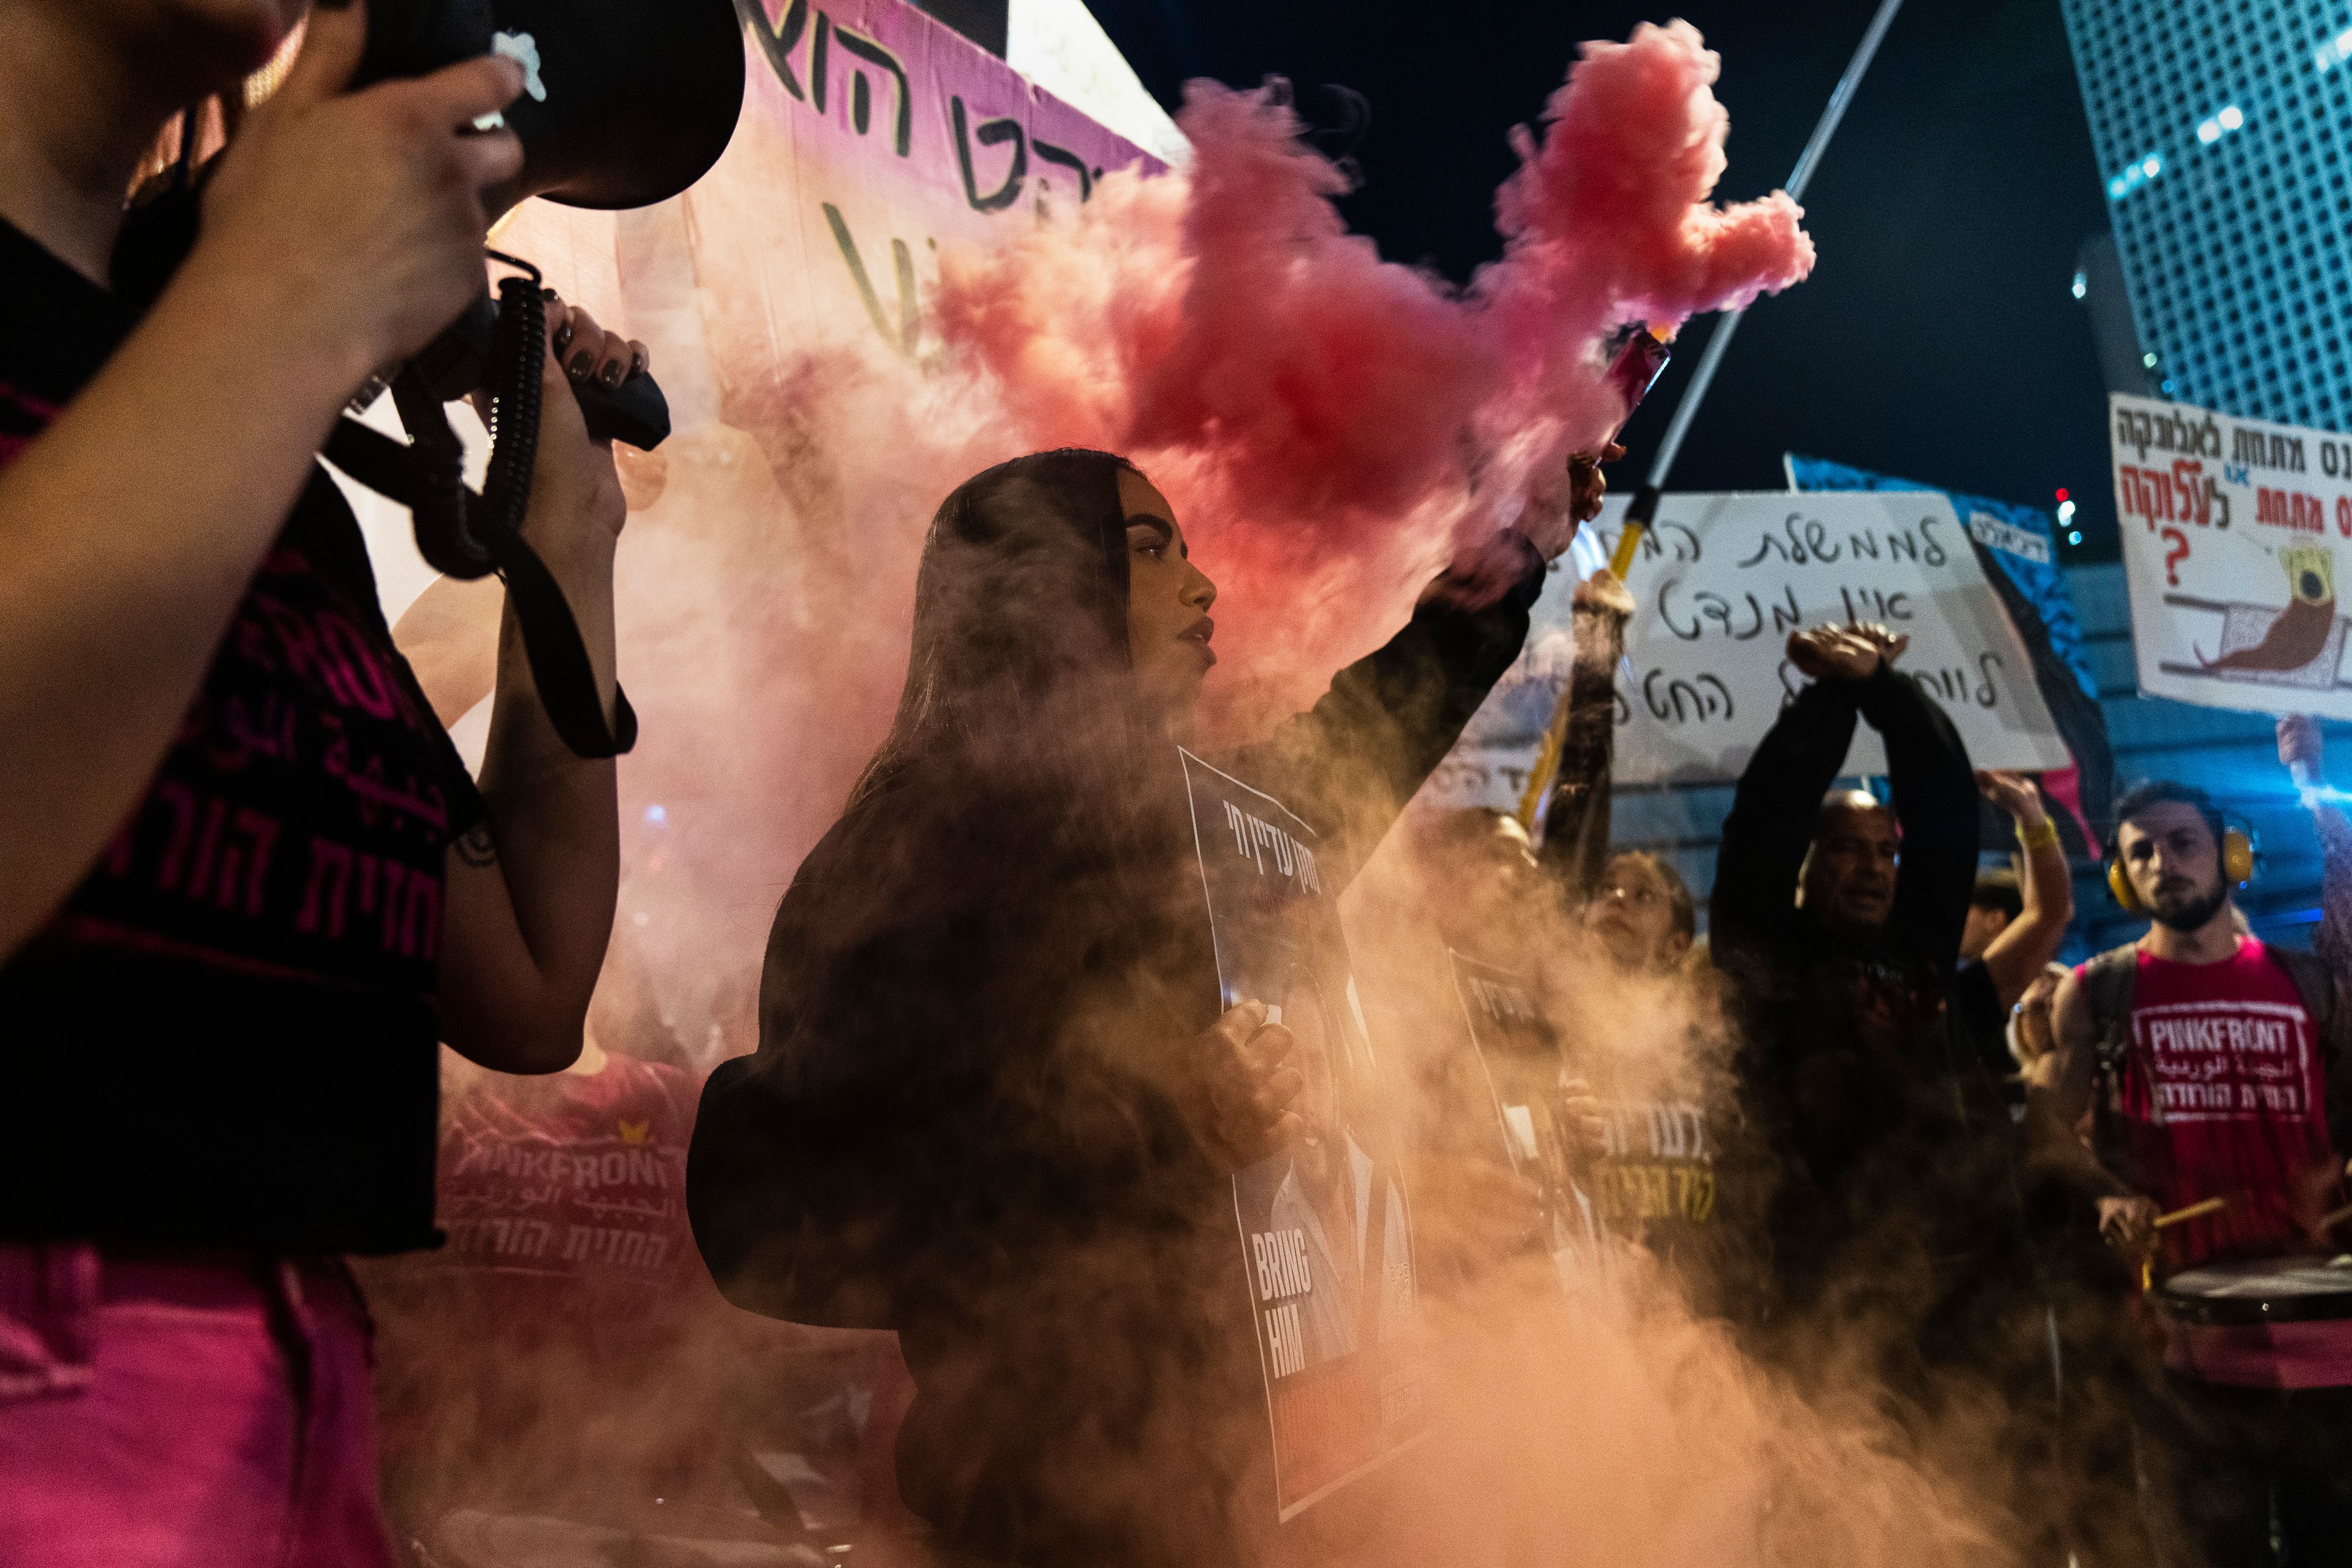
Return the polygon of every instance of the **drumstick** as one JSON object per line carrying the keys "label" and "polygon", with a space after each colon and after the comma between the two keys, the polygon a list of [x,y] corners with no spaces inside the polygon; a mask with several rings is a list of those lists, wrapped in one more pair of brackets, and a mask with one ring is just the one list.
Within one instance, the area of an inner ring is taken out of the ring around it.
{"label": "drumstick", "polygon": [[[2152,1222],[2152,1228],[2158,1230],[2217,1212],[2228,1206],[2229,1199],[2223,1196],[2214,1196],[2160,1215]],[[2339,1217],[2352,1217],[2352,1209],[2348,1209]]]}
{"label": "drumstick", "polygon": [[[2158,1216],[2152,1223],[2152,1230],[2158,1230],[2219,1211],[2228,1206],[2228,1197],[2214,1196]],[[2153,1289],[2153,1254],[2143,1258],[2140,1273],[2140,1283],[2143,1293]]]}

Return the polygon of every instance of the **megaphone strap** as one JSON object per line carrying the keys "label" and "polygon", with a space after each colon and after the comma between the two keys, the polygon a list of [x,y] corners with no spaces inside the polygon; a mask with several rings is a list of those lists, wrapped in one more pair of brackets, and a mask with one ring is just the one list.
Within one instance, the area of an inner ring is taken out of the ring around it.
{"label": "megaphone strap", "polygon": [[[639,724],[625,694],[615,685],[613,722],[608,728],[598,698],[593,665],[562,589],[541,560],[518,531],[494,528],[478,541],[490,555],[515,607],[527,655],[542,705],[560,737],[575,754],[591,760],[627,753],[635,744]],[[355,481],[405,506],[411,504],[410,448],[380,431],[347,417],[338,420],[324,447],[324,457]]]}
{"label": "megaphone strap", "polygon": [[548,568],[520,533],[500,531],[484,540],[499,561],[499,569],[517,614],[530,669],[543,706],[557,732],[573,752],[585,759],[613,757],[631,752],[637,739],[638,721],[625,695],[615,681],[614,721],[608,730],[598,697],[593,668],[562,589]]}

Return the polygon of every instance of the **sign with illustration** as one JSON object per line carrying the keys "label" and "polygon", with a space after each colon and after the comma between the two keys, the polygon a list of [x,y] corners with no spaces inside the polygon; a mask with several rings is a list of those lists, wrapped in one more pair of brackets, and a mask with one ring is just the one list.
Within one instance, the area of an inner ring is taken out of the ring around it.
{"label": "sign with illustration", "polygon": [[2344,672],[2347,622],[2337,598],[2338,554],[2352,563],[2352,437],[2313,429],[2228,416],[2193,406],[2120,395],[2111,396],[2111,444],[2139,686],[2143,692],[2202,705],[2262,712],[2293,711],[2352,720],[2352,681]]}
{"label": "sign with illustration", "polygon": [[1234,1205],[1266,1393],[1279,1518],[1284,1521],[1418,1441],[1427,1432],[1412,1232],[1399,1151],[1338,919],[1336,890],[1322,881],[1312,829],[1275,799],[1186,752],[1181,753],[1208,907],[1223,1008],[1255,999],[1295,1037],[1295,1063],[1307,1081],[1295,1104],[1307,1127],[1297,1142],[1233,1177]]}
{"label": "sign with illustration", "polygon": [[[1733,783],[1783,707],[1806,683],[1781,651],[1790,632],[1824,623],[1882,622],[1911,639],[1896,667],[1949,714],[1978,766],[2039,770],[2068,767],[2071,760],[2034,680],[2030,654],[1983,573],[1971,531],[1941,492],[1868,491],[1666,495],[1640,547],[1627,584],[1637,604],[1617,678],[1614,780],[1624,784]],[[1613,497],[1545,585],[1521,658],[1497,685],[1424,792],[1424,803],[1515,808],[1573,659],[1571,597],[1577,578],[1613,551],[1628,501]],[[1874,731],[1861,725],[1843,773],[1884,773],[1885,752]]]}

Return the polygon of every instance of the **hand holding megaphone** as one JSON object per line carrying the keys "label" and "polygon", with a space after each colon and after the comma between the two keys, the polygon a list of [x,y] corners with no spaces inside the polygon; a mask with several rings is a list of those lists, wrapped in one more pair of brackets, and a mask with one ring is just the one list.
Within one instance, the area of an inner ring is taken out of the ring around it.
{"label": "hand holding megaphone", "polygon": [[[723,153],[739,116],[743,86],[743,52],[739,21],[730,0],[376,0],[366,15],[364,49],[352,79],[360,85],[405,79],[430,79],[459,61],[502,58],[520,72],[520,90],[485,121],[520,141],[524,155],[488,193],[486,217],[492,218],[530,195],[592,209],[637,207],[666,199],[690,185]],[[422,387],[446,401],[525,378],[526,366],[498,363],[502,340],[509,356],[531,330],[527,322],[501,338],[501,305],[478,289],[464,310],[414,361]],[[594,437],[651,449],[669,432],[668,410],[656,383],[642,374],[575,382],[572,390]],[[467,561],[457,554],[433,563],[452,574],[466,575]]]}
{"label": "hand holding megaphone", "polygon": [[[465,580],[499,573],[520,623],[541,700],[561,737],[583,757],[614,756],[634,744],[635,718],[616,689],[608,717],[583,637],[559,583],[520,532],[536,475],[547,339],[540,276],[527,260],[488,253],[511,267],[493,303],[483,291],[483,238],[493,217],[530,195],[590,208],[646,205],[683,191],[724,152],[741,106],[744,49],[732,0],[318,0],[301,53],[276,94],[244,121],[228,153],[194,182],[180,177],[127,216],[112,264],[118,297],[142,310],[170,286],[194,289],[220,320],[248,324],[255,352],[331,400],[362,386],[372,400],[384,374],[410,440],[404,445],[347,416],[328,430],[321,451],[345,476],[410,508],[419,551],[437,571]],[[650,376],[566,383],[591,437],[651,447],[668,433],[667,409]],[[489,396],[496,436],[484,491],[470,491],[445,404],[478,392]]]}
{"label": "hand holding megaphone", "polygon": [[[354,81],[437,79],[457,61],[511,60],[522,89],[477,133],[519,138],[523,157],[493,191],[485,218],[530,195],[585,207],[634,207],[667,199],[695,181],[723,152],[740,110],[743,48],[732,0],[375,0]],[[580,631],[558,584],[520,531],[536,478],[547,340],[541,279],[527,259],[489,252],[516,271],[499,282],[495,303],[477,287],[463,314],[394,374],[389,386],[410,439],[404,448],[347,419],[330,440],[326,454],[350,475],[411,507],[418,549],[436,570],[463,580],[496,572],[505,580],[543,705],[562,739],[583,757],[614,756],[635,743],[635,717],[616,689],[608,721]],[[634,362],[628,374],[577,378],[569,386],[591,438],[651,448],[668,434],[668,411],[655,382]],[[488,397],[495,436],[484,489],[478,495],[463,485],[463,454],[443,412],[446,402],[478,392]]]}
{"label": "hand holding megaphone", "polygon": [[510,132],[479,133],[471,123],[524,91],[523,72],[496,56],[468,59],[426,75],[347,93],[366,37],[365,16],[357,5],[344,10],[314,8],[300,54],[278,91],[248,116],[205,186],[202,241],[189,256],[188,268],[245,296],[266,290],[268,317],[297,348],[342,372],[346,390],[380,366],[411,356],[425,346],[481,292],[485,190],[514,180],[525,163],[520,141]]}

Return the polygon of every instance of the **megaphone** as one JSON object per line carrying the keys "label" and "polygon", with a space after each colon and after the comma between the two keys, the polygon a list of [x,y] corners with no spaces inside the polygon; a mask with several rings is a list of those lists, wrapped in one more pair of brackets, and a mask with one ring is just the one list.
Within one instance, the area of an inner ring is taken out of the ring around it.
{"label": "megaphone", "polygon": [[354,85],[427,72],[493,51],[514,59],[525,70],[526,89],[500,116],[524,145],[523,174],[491,195],[494,215],[533,195],[583,208],[615,209],[648,205],[683,192],[719,159],[737,124],[744,85],[744,50],[733,0],[370,0],[368,37]]}
{"label": "megaphone", "polygon": [[[733,0],[369,0],[367,41],[353,85],[421,74],[491,52],[512,58],[525,72],[525,91],[497,117],[523,144],[521,174],[486,196],[493,217],[532,195],[583,208],[646,206],[682,192],[716,162],[731,138],[742,100],[745,55]],[[535,457],[544,310],[538,272],[526,260],[489,252],[514,268],[493,300],[487,292],[425,351],[394,372],[388,384],[411,441],[404,447],[352,419],[340,421],[324,452],[352,478],[410,507],[420,554],[443,574],[468,580],[497,572],[506,579],[544,707],[564,742],[581,756],[614,756],[635,743],[635,716],[616,691],[614,722],[606,724],[583,644],[559,586],[520,534]],[[653,378],[640,372],[613,389],[597,383],[572,385],[592,435],[650,449],[668,434],[668,410]],[[447,424],[444,404],[484,389],[490,393],[495,439],[483,492],[464,487],[462,447]]]}

